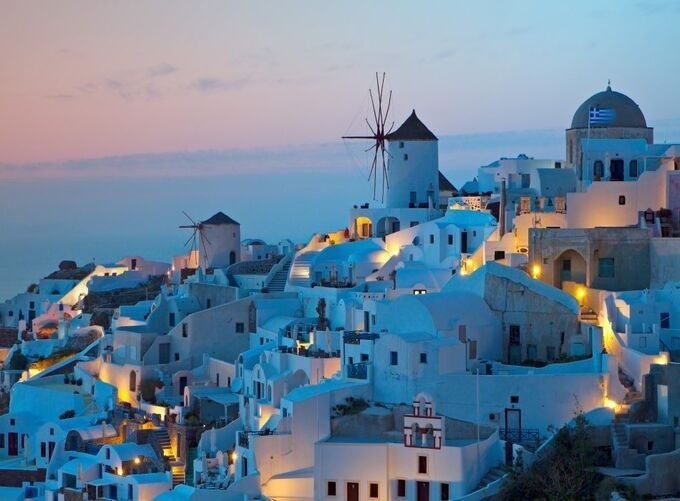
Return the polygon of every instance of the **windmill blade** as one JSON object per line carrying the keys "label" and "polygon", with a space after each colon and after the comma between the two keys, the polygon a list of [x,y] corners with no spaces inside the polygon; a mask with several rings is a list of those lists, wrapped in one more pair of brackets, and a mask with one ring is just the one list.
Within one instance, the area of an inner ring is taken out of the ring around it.
{"label": "windmill blade", "polygon": [[210,246],[210,243],[202,232],[199,231],[199,233],[203,250],[204,260],[204,264],[207,268],[208,258],[207,248],[205,242],[207,241]]}
{"label": "windmill blade", "polygon": [[370,138],[375,139],[377,138],[377,134],[374,130],[370,123],[369,123],[368,119],[366,119],[366,123],[371,131],[373,135],[373,136]]}
{"label": "windmill blade", "polygon": [[204,234],[202,230],[202,224],[200,228],[199,226],[199,233],[201,234],[201,238],[205,240],[209,245],[213,245],[212,244],[208,238]]}
{"label": "windmill blade", "polygon": [[[197,230],[195,227],[193,232],[184,244],[184,247],[186,247],[189,242],[193,239],[195,239],[195,235]],[[190,228],[190,226],[186,226],[189,228]]]}
{"label": "windmill blade", "polygon": [[379,123],[378,115],[376,111],[375,103],[372,92],[369,88],[369,93],[372,106],[372,109],[374,117],[376,124],[380,124]]}
{"label": "windmill blade", "polygon": [[189,219],[191,222],[193,226],[197,226],[197,224],[183,209],[182,212],[187,219]]}
{"label": "windmill blade", "polygon": [[391,106],[392,91],[390,90],[388,97],[388,101],[384,119],[383,122],[383,128],[384,130],[384,126],[388,118],[390,106]]}

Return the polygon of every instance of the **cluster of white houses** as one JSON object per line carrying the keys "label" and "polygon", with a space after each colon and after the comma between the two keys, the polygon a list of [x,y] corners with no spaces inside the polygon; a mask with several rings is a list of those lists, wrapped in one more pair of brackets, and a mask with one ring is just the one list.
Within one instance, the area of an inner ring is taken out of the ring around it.
{"label": "cluster of white houses", "polygon": [[[680,444],[680,225],[680,145],[657,145],[641,111],[629,97],[607,88],[580,105],[566,134],[566,159],[503,158],[479,169],[478,176],[458,192],[438,170],[438,139],[413,113],[389,136],[389,182],[383,207],[360,204],[349,210],[348,227],[314,235],[305,246],[240,239],[240,224],[221,212],[194,226],[200,248],[165,265],[132,256],[112,265],[78,267],[69,262],[35,286],[0,305],[1,386],[9,395],[9,412],[0,417],[0,492],[3,499],[150,499],[427,500],[480,499],[498,492],[505,480],[503,468],[522,449],[527,464],[539,457],[554,430],[568,423],[577,409],[586,412],[592,423],[611,430],[605,445],[612,450],[612,463],[641,494],[663,495],[679,492]],[[113,309],[110,326],[91,326],[93,315],[84,302],[92,292],[120,292],[144,285],[152,276],[164,277],[158,296]]]}

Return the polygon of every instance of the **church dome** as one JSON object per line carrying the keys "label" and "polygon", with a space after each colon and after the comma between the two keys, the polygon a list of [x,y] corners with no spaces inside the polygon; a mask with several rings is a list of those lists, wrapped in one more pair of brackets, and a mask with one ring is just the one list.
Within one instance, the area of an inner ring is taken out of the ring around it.
{"label": "church dome", "polygon": [[593,127],[614,127],[647,128],[645,117],[639,107],[634,101],[624,94],[611,90],[611,86],[607,86],[606,90],[598,93],[592,96],[580,105],[573,117],[571,128],[587,128],[592,109],[593,115],[590,126]]}

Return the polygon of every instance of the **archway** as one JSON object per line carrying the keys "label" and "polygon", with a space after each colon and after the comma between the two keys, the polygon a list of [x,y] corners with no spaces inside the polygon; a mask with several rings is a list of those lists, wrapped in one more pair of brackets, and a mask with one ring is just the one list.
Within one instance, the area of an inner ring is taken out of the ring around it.
{"label": "archway", "polygon": [[561,289],[563,282],[568,281],[576,282],[585,284],[587,280],[587,266],[586,261],[580,253],[572,249],[568,249],[560,254],[555,260],[553,266],[554,267],[553,278],[554,286]]}
{"label": "archway", "polygon": [[356,233],[359,238],[371,238],[373,234],[373,226],[372,222],[369,218],[364,216],[356,217],[355,223]]}
{"label": "archway", "polygon": [[379,238],[390,234],[396,232],[400,230],[400,222],[398,218],[391,216],[387,216],[389,217],[384,217],[378,220],[376,231],[376,236]]}

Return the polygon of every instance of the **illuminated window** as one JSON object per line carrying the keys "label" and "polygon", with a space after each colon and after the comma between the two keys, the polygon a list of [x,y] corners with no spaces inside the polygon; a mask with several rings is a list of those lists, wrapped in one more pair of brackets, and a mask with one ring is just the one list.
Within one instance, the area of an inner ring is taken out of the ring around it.
{"label": "illuminated window", "polygon": [[413,291],[413,295],[417,295],[426,294],[427,292],[427,290],[425,289],[414,289]]}

